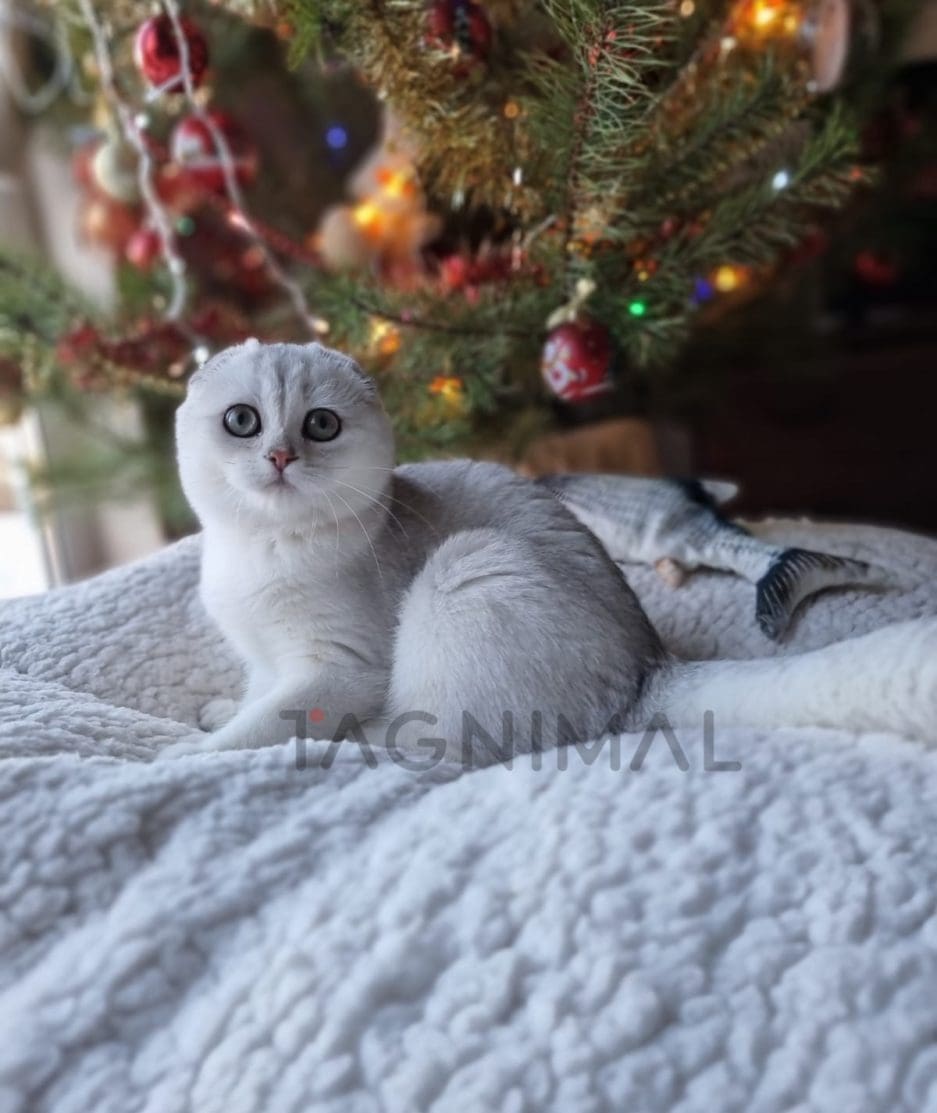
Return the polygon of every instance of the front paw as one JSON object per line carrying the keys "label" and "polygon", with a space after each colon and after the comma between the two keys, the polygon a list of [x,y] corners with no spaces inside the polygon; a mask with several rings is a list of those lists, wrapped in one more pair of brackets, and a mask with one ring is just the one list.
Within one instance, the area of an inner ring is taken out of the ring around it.
{"label": "front paw", "polygon": [[232,720],[237,711],[237,702],[231,698],[219,697],[208,701],[201,709],[198,716],[199,726],[206,731],[216,731]]}

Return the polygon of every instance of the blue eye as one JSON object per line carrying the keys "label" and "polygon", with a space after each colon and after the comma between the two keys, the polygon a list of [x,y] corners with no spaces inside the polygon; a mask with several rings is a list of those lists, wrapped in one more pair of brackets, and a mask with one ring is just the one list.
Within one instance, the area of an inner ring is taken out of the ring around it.
{"label": "blue eye", "polygon": [[230,407],[224,414],[223,423],[227,432],[234,436],[242,438],[251,437],[259,433],[261,429],[261,423],[259,413],[252,407],[245,404],[237,404]]}
{"label": "blue eye", "polygon": [[304,419],[302,429],[303,436],[307,439],[322,442],[330,441],[336,438],[341,430],[341,422],[339,418],[333,411],[319,407],[308,412]]}

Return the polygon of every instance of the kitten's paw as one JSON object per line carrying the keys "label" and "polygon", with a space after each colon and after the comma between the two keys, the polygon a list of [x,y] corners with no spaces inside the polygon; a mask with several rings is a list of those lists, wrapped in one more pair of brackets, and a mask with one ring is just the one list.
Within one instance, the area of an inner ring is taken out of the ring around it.
{"label": "kitten's paw", "polygon": [[229,722],[237,712],[238,702],[228,697],[218,697],[207,702],[201,709],[198,716],[198,723],[203,730],[210,731],[217,730]]}

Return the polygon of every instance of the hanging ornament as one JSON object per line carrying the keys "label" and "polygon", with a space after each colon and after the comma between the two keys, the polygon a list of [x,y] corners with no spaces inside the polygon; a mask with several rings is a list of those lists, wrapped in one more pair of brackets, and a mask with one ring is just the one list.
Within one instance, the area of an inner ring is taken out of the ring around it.
{"label": "hanging ornament", "polygon": [[88,173],[92,186],[111,199],[127,204],[133,204],[140,199],[137,153],[115,133],[110,133],[97,148],[91,157]]}
{"label": "hanging ornament", "polygon": [[[211,126],[201,115],[191,115],[182,119],[176,126],[172,134],[170,146],[171,158],[177,163],[189,180],[196,183],[209,192],[223,194],[225,190],[225,175]],[[227,113],[217,110],[209,110],[207,118],[224,140],[230,153],[235,179],[241,187],[249,185],[256,179],[258,162],[257,150],[235,119]]]}
{"label": "hanging ornament", "polygon": [[130,264],[142,271],[149,271],[160,256],[162,249],[162,242],[158,231],[152,226],[146,225],[137,229],[128,241],[124,250],[125,257]]}
{"label": "hanging ornament", "polygon": [[456,59],[464,60],[471,64],[484,60],[490,52],[493,37],[491,25],[483,8],[473,0],[431,0],[426,15],[426,41],[430,46],[447,51]]}
{"label": "hanging ornament", "polygon": [[[184,91],[185,85],[182,76],[182,60],[173,22],[166,14],[148,18],[140,27],[134,44],[134,60],[141,73],[150,86],[161,92],[178,93]],[[193,86],[198,87],[204,79],[208,67],[209,55],[207,43],[201,31],[193,21],[183,16],[179,21],[187,48],[188,68]]]}
{"label": "hanging ornament", "polygon": [[563,401],[576,403],[609,391],[613,385],[611,377],[612,349],[609,331],[605,326],[589,318],[582,316],[553,328],[548,335],[542,356],[541,367],[543,378],[554,394]]}

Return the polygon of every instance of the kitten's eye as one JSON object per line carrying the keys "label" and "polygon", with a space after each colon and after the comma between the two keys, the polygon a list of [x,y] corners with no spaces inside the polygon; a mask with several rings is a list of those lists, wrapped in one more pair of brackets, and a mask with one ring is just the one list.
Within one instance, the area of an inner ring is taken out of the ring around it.
{"label": "kitten's eye", "polygon": [[341,422],[339,418],[333,411],[319,407],[308,412],[304,419],[302,430],[303,436],[311,440],[323,442],[333,440],[341,430]]}
{"label": "kitten's eye", "polygon": [[260,432],[261,428],[260,416],[254,408],[245,404],[237,404],[230,407],[224,414],[223,423],[226,430],[234,436],[244,438],[253,436]]}

